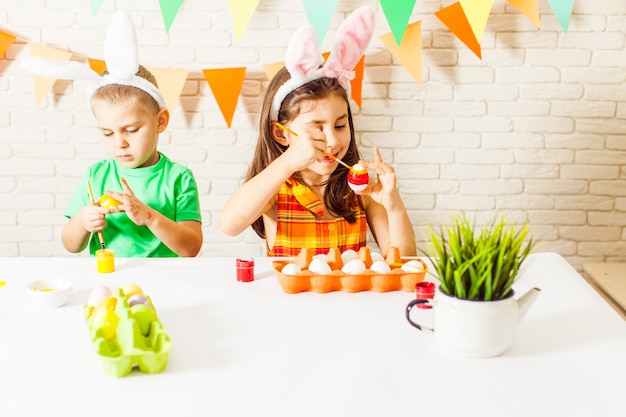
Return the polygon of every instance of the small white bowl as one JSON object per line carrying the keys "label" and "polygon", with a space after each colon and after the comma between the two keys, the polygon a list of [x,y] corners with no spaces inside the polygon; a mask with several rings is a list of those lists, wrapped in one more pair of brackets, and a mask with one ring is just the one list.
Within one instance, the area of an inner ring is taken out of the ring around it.
{"label": "small white bowl", "polygon": [[62,306],[67,302],[72,292],[73,286],[71,281],[63,279],[44,279],[32,282],[27,287],[27,291],[33,303],[39,307],[46,308],[54,308]]}

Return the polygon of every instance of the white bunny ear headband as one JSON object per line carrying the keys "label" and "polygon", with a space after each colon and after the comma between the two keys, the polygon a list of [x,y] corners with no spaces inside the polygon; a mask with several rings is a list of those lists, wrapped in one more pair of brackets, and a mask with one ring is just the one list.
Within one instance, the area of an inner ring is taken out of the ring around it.
{"label": "white bunny ear headband", "polygon": [[89,101],[97,89],[107,85],[115,84],[135,87],[149,94],[158,104],[159,109],[166,108],[166,102],[160,90],[153,84],[147,80],[136,75],[139,68],[136,32],[134,25],[128,14],[119,10],[115,15],[106,33],[104,48],[104,54],[108,75],[101,76],[84,64],[74,61],[60,61],[34,57],[30,57],[22,60],[22,65],[32,73],[50,78],[72,80],[82,80],[87,81],[87,93]]}
{"label": "white bunny ear headband", "polygon": [[277,91],[273,99],[270,115],[271,121],[278,121],[278,114],[283,101],[294,90],[314,80],[322,78],[335,78],[346,90],[350,86],[349,82],[354,78],[355,74],[352,70],[359,60],[368,45],[372,35],[374,24],[374,12],[369,6],[362,6],[349,15],[337,30],[331,52],[325,64],[320,68],[323,58],[317,42],[317,34],[314,28],[308,25],[297,30],[287,49],[285,65],[291,77]]}

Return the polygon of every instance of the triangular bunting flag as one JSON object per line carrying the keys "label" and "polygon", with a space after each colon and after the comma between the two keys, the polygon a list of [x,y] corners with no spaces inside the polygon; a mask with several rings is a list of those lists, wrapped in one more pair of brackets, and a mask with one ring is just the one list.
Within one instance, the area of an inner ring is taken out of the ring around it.
{"label": "triangular bunting flag", "polygon": [[[29,51],[31,56],[55,60],[62,60],[69,61],[73,55],[70,52],[38,44],[28,43]],[[56,79],[33,75],[34,85],[37,105],[39,105],[51,89],[56,81]]]}
{"label": "triangular bunting flag", "polygon": [[480,43],[482,38],[491,9],[493,4],[493,0],[459,0],[477,41]]}
{"label": "triangular bunting flag", "polygon": [[285,65],[284,61],[279,61],[281,62],[277,62],[263,65],[264,71],[270,80],[274,77],[277,72]]}
{"label": "triangular bunting flag", "polygon": [[209,85],[214,95],[223,116],[229,128],[230,128],[233,116],[241,89],[246,71],[245,67],[237,68],[215,69],[207,69],[203,70],[203,74]]}
{"label": "triangular bunting flag", "polygon": [[567,32],[569,24],[575,1],[576,0],[547,0],[552,10],[564,31]]}
{"label": "triangular bunting flag", "polygon": [[303,5],[309,22],[315,29],[318,35],[318,44],[321,45],[328,29],[331,20],[337,6],[338,0],[301,0]]}
{"label": "triangular bunting flag", "polygon": [[[355,73],[355,77],[350,82],[350,92],[352,98],[359,107],[361,107],[362,100],[362,86],[364,67],[364,54],[357,63],[353,69]],[[327,60],[331,52],[324,52],[322,55],[325,60]]]}
{"label": "triangular bunting flag", "polygon": [[10,34],[0,31],[0,57],[3,57],[6,52],[11,44],[15,41],[16,37]]}
{"label": "triangular bunting flag", "polygon": [[453,33],[477,56],[482,60],[481,52],[481,48],[473,32],[461,5],[459,2],[457,2],[436,12],[435,14],[451,31]]}
{"label": "triangular bunting flag", "polygon": [[91,0],[91,4],[92,16],[95,17],[98,13],[102,5],[104,0]]}
{"label": "triangular bunting flag", "polygon": [[249,22],[257,7],[260,0],[228,0],[228,3],[235,33],[237,41],[240,40]]}
{"label": "triangular bunting flag", "polygon": [[103,60],[88,58],[88,62],[91,69],[100,75],[106,70],[106,62]]}
{"label": "triangular bunting flag", "polygon": [[421,28],[421,20],[407,26],[405,32],[402,42],[398,47],[391,33],[383,34],[380,38],[387,48],[398,61],[421,86],[422,84],[422,76],[421,53],[422,49]]}
{"label": "triangular bunting flag", "polygon": [[350,81],[351,89],[350,93],[352,98],[360,109],[362,102],[362,87],[364,71],[364,54],[357,63],[354,68],[355,74],[355,78]]}
{"label": "triangular bunting flag", "polygon": [[399,46],[402,40],[416,2],[416,0],[379,0],[387,21],[393,34],[396,44]]}
{"label": "triangular bunting flag", "polygon": [[155,76],[160,90],[164,97],[167,107],[170,112],[174,109],[179,98],[188,75],[189,71],[185,69],[159,68],[154,68],[152,67],[147,69]]}
{"label": "triangular bunting flag", "polygon": [[182,5],[183,0],[159,0],[160,7],[166,30],[168,33],[172,24]]}
{"label": "triangular bunting flag", "polygon": [[506,0],[525,16],[538,28],[540,27],[540,18],[538,9],[537,0]]}

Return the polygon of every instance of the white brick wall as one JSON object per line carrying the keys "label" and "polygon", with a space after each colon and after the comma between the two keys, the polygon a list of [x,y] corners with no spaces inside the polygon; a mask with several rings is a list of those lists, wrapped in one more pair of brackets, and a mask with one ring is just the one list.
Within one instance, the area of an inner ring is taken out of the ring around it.
{"label": "white brick wall", "polygon": [[[419,86],[384,47],[378,36],[390,30],[376,0],[340,0],[322,48],[328,49],[335,29],[346,13],[365,3],[377,9],[376,34],[366,54],[362,109],[354,108],[360,148],[367,157],[376,145],[397,170],[402,192],[420,242],[428,225],[446,221],[451,211],[466,210],[481,222],[502,211],[515,220],[529,220],[532,233],[543,241],[541,249],[560,252],[579,270],[584,261],[626,260],[626,61],[626,3],[622,0],[577,0],[568,33],[563,32],[545,0],[539,0],[542,26],[539,30],[504,0],[496,0],[483,37],[483,60],[479,60],[432,14],[452,2],[439,0],[418,0],[411,21],[422,20],[424,86]],[[185,0],[168,34],[165,30],[157,0],[105,0],[99,14],[93,19],[89,2],[82,0],[0,0],[0,28],[19,37],[0,60],[0,256],[67,256],[60,242],[64,209],[86,165],[105,157],[81,84],[60,80],[40,108],[36,107],[31,77],[16,61],[27,54],[26,42],[31,41],[69,50],[80,58],[101,58],[104,32],[116,8],[127,10],[137,23],[141,63],[147,66],[185,68],[190,72],[167,132],[161,136],[160,150],[194,170],[200,188],[205,238],[202,255],[261,256],[265,246],[250,229],[235,239],[223,235],[216,226],[217,214],[245,172],[255,141],[260,103],[267,81],[261,65],[282,60],[290,35],[307,20],[300,2],[289,0],[262,0],[240,42],[235,37],[226,0]],[[246,66],[246,77],[232,125],[228,130],[201,69]]]}

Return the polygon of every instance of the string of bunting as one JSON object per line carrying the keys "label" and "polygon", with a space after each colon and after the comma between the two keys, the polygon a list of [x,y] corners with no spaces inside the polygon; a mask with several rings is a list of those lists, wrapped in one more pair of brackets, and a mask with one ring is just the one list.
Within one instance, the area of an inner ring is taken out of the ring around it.
{"label": "string of bunting", "polygon": [[[382,43],[420,86],[422,84],[421,71],[421,21],[409,22],[417,0],[379,0],[391,32],[380,36]],[[481,60],[482,54],[480,43],[495,0],[460,0],[433,13],[460,41]],[[216,100],[226,124],[230,128],[245,76],[246,67],[203,69],[203,74]],[[189,72],[185,69],[148,67],[154,75],[171,111],[178,101]],[[319,43],[323,40],[339,0],[301,0],[309,22],[319,34]],[[240,41],[260,0],[228,0],[236,39]],[[567,32],[575,0],[547,0],[562,29]],[[30,55],[50,59],[71,60],[74,55],[70,52],[27,41]],[[500,0],[508,2],[536,26],[540,27],[538,0]],[[168,33],[185,0],[159,0],[165,28]],[[33,75],[36,101],[38,106],[52,88],[56,80]],[[364,57],[355,66],[356,77],[351,81],[352,100],[360,107],[363,75]],[[16,40],[16,36],[0,30],[0,57],[3,57],[10,45]],[[269,79],[283,66],[283,62],[262,65]],[[105,69],[103,61],[87,57],[90,67],[100,74]],[[97,15],[105,0],[90,0],[93,17]]]}

